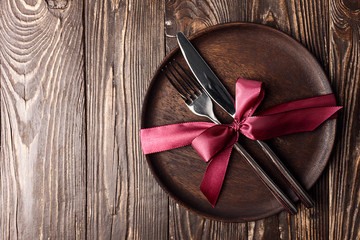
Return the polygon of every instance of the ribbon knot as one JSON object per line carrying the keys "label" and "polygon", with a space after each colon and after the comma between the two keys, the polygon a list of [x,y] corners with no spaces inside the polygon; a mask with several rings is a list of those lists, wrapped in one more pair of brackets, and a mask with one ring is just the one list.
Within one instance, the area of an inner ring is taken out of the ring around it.
{"label": "ribbon knot", "polygon": [[233,146],[238,139],[240,133],[253,140],[264,140],[283,135],[300,132],[308,131],[312,131],[327,119],[336,117],[336,112],[342,107],[336,106],[335,96],[332,94],[299,100],[281,104],[254,115],[255,112],[264,97],[264,90],[261,82],[243,79],[239,78],[236,83],[236,96],[235,101],[236,111],[233,123],[225,125],[219,125],[207,122],[194,122],[175,124],[145,129],[141,129],[140,134],[142,147],[144,154],[155,153],[189,145],[191,145],[204,160],[205,162],[209,162],[201,184],[200,189],[214,207],[217,200],[224,180],[229,160]]}
{"label": "ribbon knot", "polygon": [[236,119],[234,119],[234,120],[230,125],[231,128],[234,129],[235,132],[239,132],[243,124]]}

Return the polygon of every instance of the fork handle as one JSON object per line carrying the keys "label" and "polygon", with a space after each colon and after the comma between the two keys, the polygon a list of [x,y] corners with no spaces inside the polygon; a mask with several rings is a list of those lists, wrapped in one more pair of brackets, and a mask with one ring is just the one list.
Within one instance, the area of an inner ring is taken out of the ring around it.
{"label": "fork handle", "polygon": [[314,203],[312,199],[299,183],[293,176],[286,167],[272,150],[265,142],[258,140],[257,139],[257,143],[266,154],[272,162],[277,168],[285,179],[288,182],[295,193],[299,198],[304,205],[308,208],[312,208],[314,205]]}
{"label": "fork handle", "polygon": [[252,167],[254,171],[266,186],[280,203],[281,203],[288,213],[293,214],[297,213],[297,211],[296,207],[292,202],[283,192],[266,173],[251,156],[240,144],[236,142],[234,145],[234,147],[246,160],[248,164]]}

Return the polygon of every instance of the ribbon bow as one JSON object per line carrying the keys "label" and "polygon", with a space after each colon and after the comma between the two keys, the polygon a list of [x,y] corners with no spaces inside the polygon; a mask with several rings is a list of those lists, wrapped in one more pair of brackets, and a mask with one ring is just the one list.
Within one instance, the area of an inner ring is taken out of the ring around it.
{"label": "ribbon bow", "polygon": [[143,152],[147,154],[164,151],[188,145],[191,145],[204,160],[209,163],[200,186],[200,189],[207,198],[210,203],[215,206],[224,180],[229,160],[233,146],[238,139],[240,133],[253,140],[263,140],[283,135],[294,133],[315,130],[321,123],[330,118],[336,118],[336,112],[342,107],[336,106],[335,96],[331,94],[281,104],[266,110],[261,113],[254,115],[254,113],[264,97],[264,90],[261,82],[239,78],[236,83],[236,111],[233,123],[219,125],[207,122],[194,122],[175,124],[145,129],[141,129],[140,134]]}

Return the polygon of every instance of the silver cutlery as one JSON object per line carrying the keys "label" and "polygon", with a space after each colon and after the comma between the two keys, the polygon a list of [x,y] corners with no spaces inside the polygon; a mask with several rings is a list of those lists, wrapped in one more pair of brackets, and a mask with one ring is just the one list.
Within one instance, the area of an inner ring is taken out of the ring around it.
{"label": "silver cutlery", "polygon": [[[204,90],[206,94],[231,116],[234,118],[235,112],[235,108],[233,100],[231,96],[218,78],[205,61],[183,33],[179,32],[177,35],[178,43],[185,59],[197,80]],[[258,144],[282,175],[302,202],[308,209],[314,206],[313,200],[300,184],[293,176],[277,156],[265,142],[256,140]]]}
{"label": "silver cutlery", "polygon": [[[221,124],[214,114],[212,101],[210,98],[204,91],[194,78],[177,62],[174,60],[168,63],[162,70],[162,71],[170,82],[178,92],[181,97],[190,110],[197,115],[209,118],[212,121],[217,124]],[[234,147],[245,159],[262,181],[275,197],[291,215],[297,213],[296,206],[291,201],[250,155],[239,143],[235,143]]]}

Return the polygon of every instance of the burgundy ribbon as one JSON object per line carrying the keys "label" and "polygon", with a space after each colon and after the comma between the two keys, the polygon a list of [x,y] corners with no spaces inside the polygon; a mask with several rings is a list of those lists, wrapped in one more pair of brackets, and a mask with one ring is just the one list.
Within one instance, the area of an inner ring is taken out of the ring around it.
{"label": "burgundy ribbon", "polygon": [[236,111],[233,123],[219,125],[207,122],[192,122],[169,125],[145,129],[141,129],[140,134],[142,147],[144,154],[149,154],[164,151],[189,145],[191,145],[203,159],[207,162],[211,161],[208,165],[201,184],[200,189],[214,207],[217,200],[221,189],[226,172],[231,152],[234,144],[238,139],[240,133],[251,139],[258,140],[264,140],[283,135],[300,132],[312,131],[329,118],[336,118],[336,113],[341,107],[337,106],[334,95],[330,94],[281,104],[254,115],[254,113],[264,97],[264,90],[261,82],[239,78],[236,83]]}

